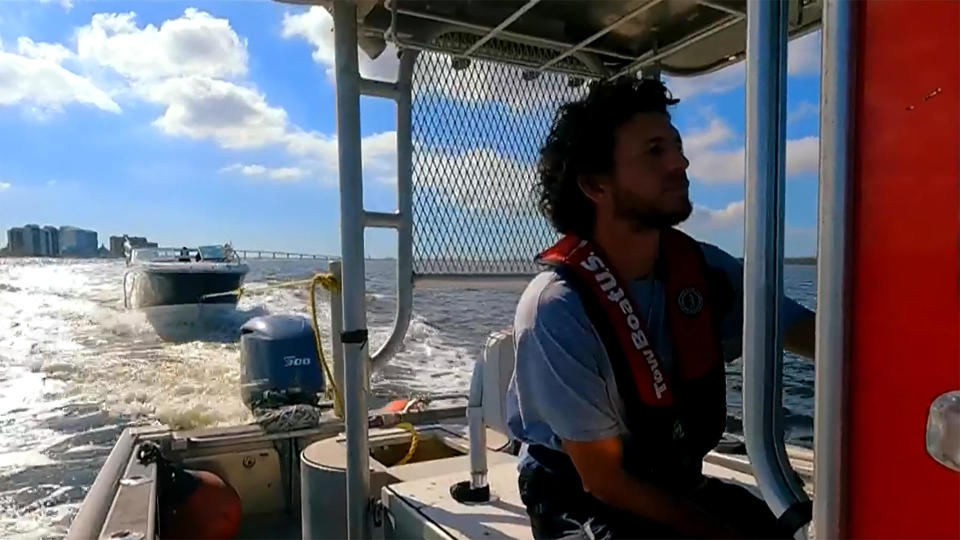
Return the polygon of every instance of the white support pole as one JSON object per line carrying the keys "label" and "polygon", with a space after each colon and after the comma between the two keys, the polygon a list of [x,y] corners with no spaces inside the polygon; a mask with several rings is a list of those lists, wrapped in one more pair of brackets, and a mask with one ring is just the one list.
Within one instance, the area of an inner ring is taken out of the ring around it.
{"label": "white support pole", "polygon": [[341,224],[342,275],[344,382],[342,393],[344,398],[347,452],[346,490],[347,498],[347,530],[349,540],[369,539],[368,523],[369,467],[367,409],[367,391],[365,298],[364,221],[359,101],[360,93],[360,79],[358,63],[356,4],[346,0],[336,0],[332,3],[335,34],[335,65]]}
{"label": "white support pole", "polygon": [[782,398],[782,345],[781,310],[783,290],[783,259],[785,188],[785,130],[788,3],[765,0],[750,0],[747,5],[746,104],[746,169],[744,263],[743,420],[746,447],[757,480],[765,499],[776,515],[795,529],[806,523],[810,504],[787,458],[783,437]]}
{"label": "white support pole", "polygon": [[843,536],[843,518],[848,504],[844,496],[844,473],[847,461],[845,420],[847,411],[847,367],[849,300],[851,292],[849,243],[851,182],[854,99],[856,80],[856,2],[845,0],[827,0],[823,3],[820,120],[819,213],[816,346],[816,395],[814,422],[815,465],[814,538],[839,538]]}
{"label": "white support pole", "polygon": [[397,86],[396,116],[397,128],[397,191],[398,211],[388,219],[380,220],[371,220],[372,213],[366,213],[368,226],[376,224],[396,226],[398,247],[397,258],[397,302],[393,328],[387,340],[371,357],[370,372],[375,372],[394,356],[401,346],[409,326],[412,313],[413,293],[413,274],[412,251],[413,242],[412,159],[413,146],[412,141],[412,76],[418,55],[418,51],[408,49],[401,52]]}

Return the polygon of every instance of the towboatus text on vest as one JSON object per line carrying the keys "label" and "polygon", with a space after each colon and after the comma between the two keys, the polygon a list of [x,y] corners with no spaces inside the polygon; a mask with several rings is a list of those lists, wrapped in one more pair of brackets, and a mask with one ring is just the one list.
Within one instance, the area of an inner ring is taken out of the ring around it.
{"label": "towboatus text on vest", "polygon": [[[657,399],[661,399],[667,387],[657,358],[646,335],[642,329],[639,318],[633,311],[632,305],[623,289],[618,283],[616,278],[603,261],[597,254],[592,252],[580,263],[581,267],[593,273],[595,279],[606,294],[607,300],[619,306],[622,315],[631,331],[630,335],[632,343],[636,350],[642,354],[646,361],[652,375]],[[580,243],[579,249],[586,245],[585,241]]]}

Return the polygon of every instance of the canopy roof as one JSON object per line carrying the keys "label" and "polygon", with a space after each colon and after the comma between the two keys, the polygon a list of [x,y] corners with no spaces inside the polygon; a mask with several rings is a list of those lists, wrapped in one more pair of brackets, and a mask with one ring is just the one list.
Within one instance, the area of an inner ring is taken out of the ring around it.
{"label": "canopy roof", "polygon": [[[611,77],[656,66],[663,72],[674,75],[699,75],[742,60],[745,50],[745,0],[442,0],[357,0],[360,45],[369,56],[376,57],[383,51],[387,41],[395,41],[401,46],[447,53],[456,56],[500,61],[538,70],[556,71],[586,77]],[[790,22],[788,31],[792,39],[819,27],[822,8],[820,0],[789,0]],[[283,0],[290,3],[330,6],[332,0]]]}

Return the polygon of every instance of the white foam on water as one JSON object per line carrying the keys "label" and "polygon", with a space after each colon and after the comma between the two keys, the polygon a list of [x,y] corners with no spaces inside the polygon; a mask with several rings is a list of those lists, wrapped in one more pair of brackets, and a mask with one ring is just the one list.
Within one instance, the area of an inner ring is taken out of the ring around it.
{"label": "white foam on water", "polygon": [[8,475],[12,472],[11,469],[21,470],[25,468],[51,464],[55,462],[38,451],[30,450],[13,452],[0,453],[0,475]]}
{"label": "white foam on water", "polygon": [[[0,259],[0,464],[0,538],[45,538],[62,536],[99,467],[123,426],[133,423],[185,428],[233,425],[253,420],[239,397],[239,327],[250,318],[269,313],[310,314],[308,288],[265,288],[271,282],[308,277],[313,268],[277,266],[269,281],[252,273],[236,310],[212,311],[204,317],[196,313],[157,313],[124,309],[122,283],[125,267],[122,261],[68,261]],[[443,330],[415,311],[403,348],[382,374],[374,375],[374,390],[397,394],[466,391],[478,346],[472,349],[450,340]],[[367,296],[371,351],[376,349],[389,337],[395,306],[391,278],[385,278]],[[329,362],[330,356],[330,312],[327,292],[317,293],[317,322]],[[160,335],[158,317],[169,316],[173,337]]]}
{"label": "white foam on water", "polygon": [[[413,315],[403,348],[390,362],[384,373],[375,374],[372,381],[374,388],[404,386],[412,392],[430,394],[464,391],[468,388],[474,362],[473,352],[467,348],[448,344],[444,338],[442,332],[419,316]],[[372,333],[371,342],[375,344],[384,342],[389,335],[389,329],[383,329]]]}

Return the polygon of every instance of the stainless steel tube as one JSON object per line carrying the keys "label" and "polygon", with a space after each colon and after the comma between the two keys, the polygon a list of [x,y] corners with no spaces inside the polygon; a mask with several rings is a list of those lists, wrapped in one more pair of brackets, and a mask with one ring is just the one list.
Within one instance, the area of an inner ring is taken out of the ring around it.
{"label": "stainless steel tube", "polygon": [[419,51],[405,50],[401,53],[398,82],[397,109],[397,193],[398,209],[396,225],[398,246],[397,259],[397,302],[393,328],[387,340],[371,358],[371,373],[379,369],[394,356],[402,344],[410,323],[413,299],[413,251],[412,154],[413,150],[411,114],[412,102],[412,75]]}
{"label": "stainless steel tube", "polygon": [[839,538],[843,536],[842,517],[845,513],[844,486],[845,454],[846,380],[850,283],[849,270],[850,176],[852,168],[853,94],[855,87],[855,60],[854,33],[856,3],[845,0],[826,0],[823,4],[820,120],[819,212],[817,318],[814,436],[815,451],[814,482],[816,486],[814,536],[818,538]]}
{"label": "stainless steel tube", "polygon": [[782,366],[781,306],[783,287],[783,264],[785,164],[785,117],[788,2],[752,0],[747,5],[746,169],[744,265],[743,420],[747,450],[759,485],[767,502],[779,517],[807,499],[787,459],[783,438],[781,382]]}
{"label": "stainless steel tube", "polygon": [[349,540],[369,538],[367,522],[369,479],[368,429],[367,422],[367,365],[365,352],[366,342],[361,335],[366,331],[365,308],[364,221],[359,101],[360,93],[360,79],[358,64],[356,5],[346,0],[334,0],[333,13],[335,36],[335,63],[341,225],[343,323],[345,334],[353,333],[352,339],[343,338],[344,372],[344,400],[347,447],[347,530]]}

